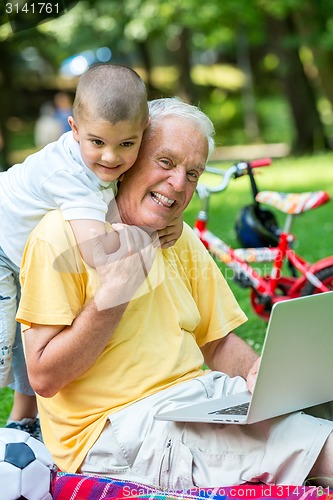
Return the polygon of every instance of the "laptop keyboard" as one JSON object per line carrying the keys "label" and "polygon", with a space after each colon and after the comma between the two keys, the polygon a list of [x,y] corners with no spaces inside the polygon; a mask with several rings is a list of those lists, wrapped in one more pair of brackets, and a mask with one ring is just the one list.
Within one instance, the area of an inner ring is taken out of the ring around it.
{"label": "laptop keyboard", "polygon": [[223,415],[231,415],[229,414],[236,415],[246,415],[248,411],[249,406],[249,402],[238,405],[210,412],[208,413],[210,414]]}

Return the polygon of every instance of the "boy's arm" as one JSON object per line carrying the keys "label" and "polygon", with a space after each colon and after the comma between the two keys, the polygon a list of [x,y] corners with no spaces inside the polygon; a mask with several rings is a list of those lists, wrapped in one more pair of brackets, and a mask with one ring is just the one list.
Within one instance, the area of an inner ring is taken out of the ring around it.
{"label": "boy's arm", "polygon": [[114,253],[118,250],[120,245],[118,233],[111,228],[107,233],[105,223],[97,220],[87,220],[83,219],[81,220],[73,220],[69,221],[75,236],[79,249],[81,255],[84,261],[91,267],[95,268],[91,239],[87,239],[87,235],[93,234],[99,237],[103,245],[104,252],[108,255]]}
{"label": "boy's arm", "polygon": [[173,220],[167,227],[163,229],[158,231],[159,240],[161,248],[168,248],[174,245],[181,235],[183,230],[183,219],[182,214]]}

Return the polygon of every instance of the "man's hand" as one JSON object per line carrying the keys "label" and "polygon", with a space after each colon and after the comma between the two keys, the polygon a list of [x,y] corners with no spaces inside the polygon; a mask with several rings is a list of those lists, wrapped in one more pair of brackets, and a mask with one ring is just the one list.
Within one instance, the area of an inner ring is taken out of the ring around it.
{"label": "man's hand", "polygon": [[256,363],[258,356],[252,348],[243,340],[231,331],[228,335],[214,341],[208,343],[201,348],[205,362],[210,369],[224,372],[231,377],[240,376],[246,379]]}
{"label": "man's hand", "polygon": [[258,371],[261,359],[261,357],[259,357],[254,363],[252,367],[251,367],[249,371],[246,379],[247,383],[247,387],[250,392],[253,393],[253,391],[255,384]]}
{"label": "man's hand", "polygon": [[143,230],[135,226],[129,226],[122,224],[114,224],[113,229],[119,234],[120,246],[118,250],[111,254],[106,254],[100,237],[94,236],[92,240],[92,248],[95,267],[100,279],[100,286],[94,297],[98,310],[102,310],[111,308],[121,304],[125,304],[129,302],[139,287],[145,280],[150,270],[154,260],[155,255],[156,241]]}
{"label": "man's hand", "polygon": [[158,231],[158,234],[160,242],[161,248],[168,248],[174,245],[181,235],[183,230],[183,221],[182,216],[178,216],[164,229]]}

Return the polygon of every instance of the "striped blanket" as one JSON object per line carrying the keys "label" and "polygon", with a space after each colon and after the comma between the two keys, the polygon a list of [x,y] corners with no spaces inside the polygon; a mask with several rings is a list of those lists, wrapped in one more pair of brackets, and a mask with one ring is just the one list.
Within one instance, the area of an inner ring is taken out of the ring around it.
{"label": "striped blanket", "polygon": [[128,499],[135,500],[214,500],[240,500],[249,499],[258,500],[262,499],[287,500],[312,500],[320,498],[320,500],[333,500],[333,493],[326,489],[308,486],[274,486],[246,484],[234,487],[196,488],[185,491],[162,491],[144,485],[126,481],[114,480],[100,477],[77,474],[69,474],[58,472],[53,481],[53,500],[124,500]]}

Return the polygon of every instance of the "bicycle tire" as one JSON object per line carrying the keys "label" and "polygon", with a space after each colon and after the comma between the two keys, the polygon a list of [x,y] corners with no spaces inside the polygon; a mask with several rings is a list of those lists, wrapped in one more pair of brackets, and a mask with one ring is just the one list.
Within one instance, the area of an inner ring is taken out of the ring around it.
{"label": "bicycle tire", "polygon": [[[333,290],[333,266],[329,266],[326,268],[324,268],[317,272],[315,275],[319,280],[323,282],[325,286],[326,286],[331,290]],[[322,292],[315,286],[309,282],[307,282],[300,292],[300,296],[313,295],[311,294],[320,293]]]}

